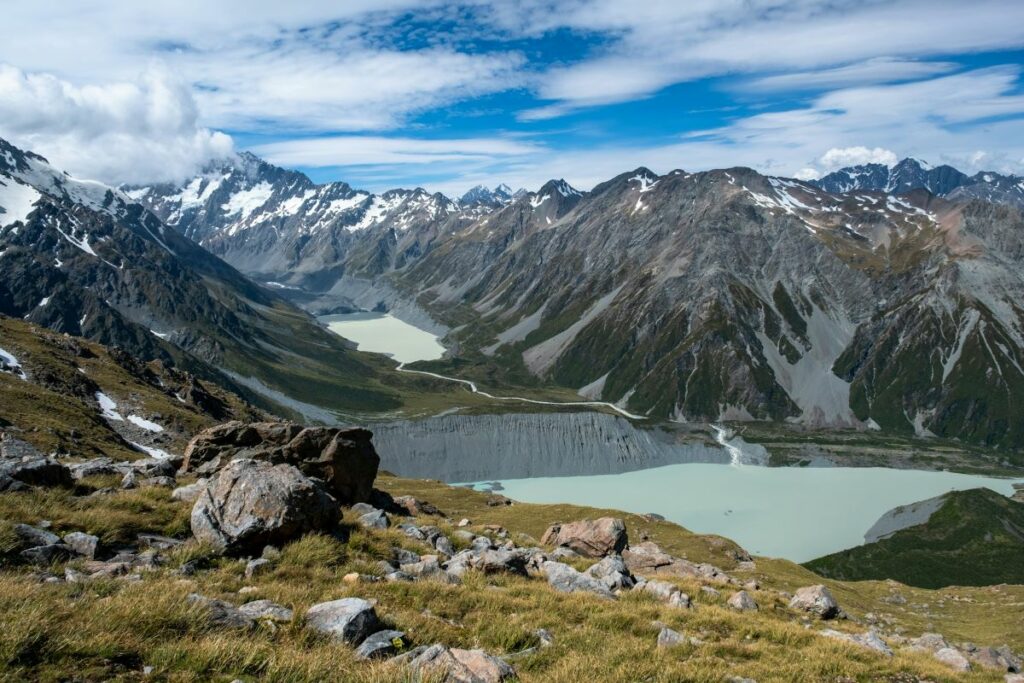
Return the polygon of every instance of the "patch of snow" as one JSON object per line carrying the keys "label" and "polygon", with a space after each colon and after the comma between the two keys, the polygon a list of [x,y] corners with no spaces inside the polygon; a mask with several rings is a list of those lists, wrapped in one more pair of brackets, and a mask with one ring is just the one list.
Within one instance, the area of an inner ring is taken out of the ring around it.
{"label": "patch of snow", "polygon": [[146,453],[152,457],[158,459],[168,459],[174,457],[169,453],[161,449],[136,443],[129,441],[129,444],[140,451]]}
{"label": "patch of snow", "polygon": [[636,181],[640,183],[639,192],[644,193],[651,191],[656,186],[660,180],[644,174],[639,174],[628,179],[628,182]]}
{"label": "patch of snow", "polygon": [[37,306],[37,308],[46,306],[50,301],[51,300],[51,296],[46,296],[41,300]]}
{"label": "patch of snow", "polygon": [[531,198],[530,203],[533,208],[537,208],[546,201],[550,199],[550,195],[546,194],[542,196],[535,196]]}
{"label": "patch of snow", "polygon": [[130,414],[127,419],[128,421],[145,430],[157,433],[164,431],[164,428],[158,424],[143,418],[141,416],[134,414]]}
{"label": "patch of snow", "polygon": [[0,349],[0,360],[6,367],[10,369],[9,371],[18,376],[23,380],[27,381],[27,377],[20,363],[14,355],[1,348]]}
{"label": "patch of snow", "polygon": [[943,369],[942,382],[944,383],[960,358],[966,340],[977,324],[981,314],[976,310],[970,309],[966,314],[960,324],[956,343],[947,356],[943,361]]}
{"label": "patch of snow", "polygon": [[24,223],[42,194],[32,187],[5,176],[0,182],[0,227],[7,227],[18,222]]}
{"label": "patch of snow", "polygon": [[154,330],[150,329],[150,332],[155,336],[156,336],[161,339],[165,340],[169,337],[169,333],[161,333],[157,332]]}
{"label": "patch of snow", "polygon": [[247,190],[240,191],[231,196],[228,202],[221,206],[226,215],[233,216],[237,213],[239,220],[244,220],[261,207],[269,200],[273,193],[273,186],[268,182],[264,181]]}
{"label": "patch of snow", "polygon": [[84,252],[94,257],[98,256],[96,253],[88,243],[88,236],[80,240],[64,232],[61,228],[57,227],[57,231],[69,242]]}
{"label": "patch of snow", "polygon": [[95,392],[95,397],[100,407],[102,417],[115,421],[124,421],[124,419],[116,410],[118,406],[111,398],[102,392]]}

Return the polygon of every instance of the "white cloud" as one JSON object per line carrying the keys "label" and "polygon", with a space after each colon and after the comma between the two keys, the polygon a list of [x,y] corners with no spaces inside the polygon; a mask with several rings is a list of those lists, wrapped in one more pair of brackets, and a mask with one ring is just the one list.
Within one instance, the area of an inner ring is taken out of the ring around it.
{"label": "white cloud", "polygon": [[879,147],[869,148],[862,146],[840,148],[831,148],[820,157],[819,162],[825,169],[829,171],[844,167],[868,164],[882,164],[888,166],[894,166],[899,160],[897,154],[890,150]]}
{"label": "white cloud", "polygon": [[442,162],[483,162],[538,153],[542,147],[519,140],[499,138],[427,139],[349,135],[288,140],[256,146],[251,151],[274,163],[290,166],[324,167],[366,165],[403,165],[432,164]]}
{"label": "white cloud", "polygon": [[922,79],[955,70],[958,65],[950,62],[930,62],[885,58],[875,58],[864,61],[829,69],[778,74],[755,79],[742,84],[743,89],[758,92],[809,90],[827,89]]}
{"label": "white cloud", "polygon": [[79,87],[48,74],[29,74],[9,65],[0,65],[0,135],[15,144],[42,154],[58,167],[79,177],[96,179],[114,184],[122,182],[150,182],[183,179],[208,159],[230,155],[233,146],[229,137],[198,125],[196,107],[189,88],[157,68],[143,73],[137,82],[123,82]]}
{"label": "white cloud", "polygon": [[788,81],[761,81],[762,87],[839,87],[857,84],[889,82],[938,74],[948,66],[911,62],[928,56],[989,51],[1024,46],[1024,4],[999,0],[977,0],[970,3],[923,0],[860,1],[774,0],[657,0],[625,4],[616,0],[578,0],[567,5],[541,1],[494,9],[493,20],[514,31],[529,35],[564,27],[584,32],[601,32],[612,41],[588,59],[543,73],[537,93],[556,107],[541,110],[552,115],[598,104],[626,101],[649,95],[672,84],[713,76],[797,70],[803,73]]}

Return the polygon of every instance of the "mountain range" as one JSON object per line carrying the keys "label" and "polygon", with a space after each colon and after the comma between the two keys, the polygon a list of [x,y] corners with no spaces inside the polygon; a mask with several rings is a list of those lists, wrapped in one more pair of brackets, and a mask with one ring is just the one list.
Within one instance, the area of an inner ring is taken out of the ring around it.
{"label": "mountain range", "polygon": [[122,349],[143,360],[168,362],[218,383],[282,414],[303,413],[318,419],[334,419],[334,412],[371,409],[384,410],[401,405],[394,391],[378,384],[375,367],[343,340],[323,329],[309,316],[272,291],[258,285],[172,228],[121,191],[96,183],[76,180],[51,166],[44,158],[0,141],[0,313]]}
{"label": "mountain range", "polygon": [[[60,197],[66,208],[102,224],[108,232],[45,221],[38,203],[25,227],[5,228],[4,282],[29,282],[6,313],[91,337],[81,307],[112,308],[101,342],[132,334],[157,355],[165,335],[202,362],[225,365],[232,356],[224,329],[246,346],[240,357],[285,346],[278,340],[251,341],[268,334],[268,309],[299,316],[290,299],[317,313],[407,302],[446,327],[454,358],[435,364],[450,373],[498,384],[563,387],[652,419],[681,421],[762,420],[950,438],[1014,450],[1024,445],[1024,427],[1014,417],[1017,397],[1024,395],[1024,281],[1020,179],[988,172],[973,176],[907,159],[892,167],[873,165],[844,169],[813,182],[766,176],[745,168],[659,174],[640,167],[583,192],[555,179],[533,192],[475,188],[457,200],[418,188],[372,194],[339,182],[322,184],[244,153],[178,185],[132,187]],[[348,405],[380,410],[393,399],[386,390],[368,391],[373,370],[344,347],[338,357],[348,364]],[[172,310],[184,297],[168,290],[167,269],[187,269],[190,286],[205,285],[186,297],[218,333],[190,336]],[[90,265],[86,282],[103,282],[103,291],[72,290],[58,317],[43,305],[71,257]],[[44,162],[8,146],[6,174],[22,186],[40,187],[37,171],[18,170],[12,154],[30,169]],[[167,267],[149,285],[135,254],[115,252],[125,240]],[[59,247],[48,264],[40,254],[46,243]],[[307,317],[301,318],[315,336],[324,333]],[[17,271],[14,248],[26,251]],[[235,268],[268,287],[254,287]],[[191,240],[232,266],[205,255]],[[255,369],[231,376],[259,377]]]}

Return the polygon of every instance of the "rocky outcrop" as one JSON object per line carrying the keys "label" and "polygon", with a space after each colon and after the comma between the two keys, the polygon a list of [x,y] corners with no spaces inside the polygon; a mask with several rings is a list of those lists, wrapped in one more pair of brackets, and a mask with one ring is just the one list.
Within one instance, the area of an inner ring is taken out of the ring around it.
{"label": "rocky outcrop", "polygon": [[625,525],[621,519],[607,517],[594,520],[585,520],[549,526],[540,542],[545,545],[567,547],[579,554],[589,557],[603,557],[611,553],[621,553],[629,543]]}
{"label": "rocky outcrop", "polygon": [[3,433],[0,437],[0,491],[14,491],[33,486],[47,487],[58,486],[71,486],[73,482],[70,470],[67,466],[41,454],[32,445]]}
{"label": "rocky outcrop", "polygon": [[623,551],[623,558],[630,571],[639,575],[663,574],[701,579],[717,583],[735,583],[734,579],[716,566],[706,563],[696,563],[671,555],[651,541],[646,541]]}
{"label": "rocky outcrop", "polygon": [[258,551],[267,545],[279,545],[309,531],[331,529],[338,520],[339,511],[337,502],[316,483],[293,466],[239,458],[229,463],[211,480],[196,501],[191,514],[191,530],[198,540],[210,543],[218,551],[233,554]]}
{"label": "rocky outcrop", "polygon": [[273,463],[294,465],[306,475],[324,481],[329,492],[341,503],[346,504],[368,500],[380,461],[371,441],[372,433],[363,429],[347,429],[328,427],[306,427],[293,423],[245,423],[234,421],[206,429],[193,438],[186,449],[183,469],[203,474],[214,472],[231,459],[241,457]]}

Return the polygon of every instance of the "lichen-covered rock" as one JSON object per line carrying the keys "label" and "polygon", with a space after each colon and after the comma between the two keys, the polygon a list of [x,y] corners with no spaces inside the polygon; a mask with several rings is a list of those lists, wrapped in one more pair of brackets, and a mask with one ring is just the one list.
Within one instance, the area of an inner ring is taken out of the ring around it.
{"label": "lichen-covered rock", "polygon": [[364,429],[347,429],[331,427],[304,427],[298,424],[281,422],[245,423],[234,421],[206,429],[194,437],[186,449],[182,469],[202,474],[214,472],[230,460],[239,457],[295,466],[308,476],[323,480],[327,489],[340,503],[346,504],[369,500],[380,460],[371,442],[372,433]]}
{"label": "lichen-covered rock", "polygon": [[550,525],[540,542],[546,545],[567,547],[584,556],[598,558],[613,553],[621,553],[628,544],[627,530],[622,519],[605,517],[594,520],[584,520],[568,523]]}
{"label": "lichen-covered rock", "polygon": [[336,524],[339,514],[337,502],[318,485],[293,466],[242,459],[232,461],[212,479],[196,501],[191,514],[191,530],[198,540],[207,542],[217,550],[230,554],[258,554],[264,546],[282,544],[306,532],[330,529]]}
{"label": "lichen-covered rock", "polygon": [[370,635],[360,644],[356,651],[357,658],[362,659],[385,658],[400,653],[406,646],[405,635],[402,631],[390,630],[383,630]]}

